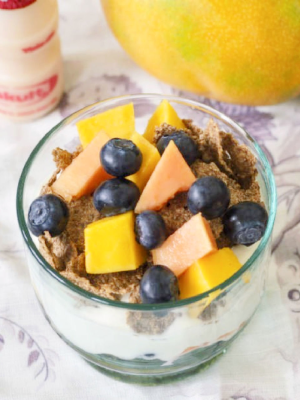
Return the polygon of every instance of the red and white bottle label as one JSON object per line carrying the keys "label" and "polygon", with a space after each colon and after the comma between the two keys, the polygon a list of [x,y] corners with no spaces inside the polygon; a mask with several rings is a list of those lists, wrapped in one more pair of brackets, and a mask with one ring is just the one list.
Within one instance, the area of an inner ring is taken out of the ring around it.
{"label": "red and white bottle label", "polygon": [[58,102],[61,97],[63,89],[63,83],[61,71],[61,66],[59,66],[57,71],[47,79],[39,83],[30,86],[14,87],[7,88],[2,84],[0,87],[0,116],[8,117],[9,119],[18,120],[24,120],[33,119],[43,115],[52,109]]}
{"label": "red and white bottle label", "polygon": [[0,9],[5,9],[10,10],[22,8],[26,7],[35,2],[37,0],[0,0]]}
{"label": "red and white bottle label", "polygon": [[30,53],[35,51],[39,49],[48,43],[54,37],[55,33],[55,31],[52,31],[46,38],[46,39],[41,42],[40,42],[36,44],[22,49],[23,52],[26,53]]}
{"label": "red and white bottle label", "polygon": [[6,88],[0,86],[0,104],[8,106],[10,104],[17,104],[26,106],[30,106],[40,102],[50,95],[55,88],[57,84],[58,80],[58,75],[53,75],[48,79],[44,81],[34,85],[26,87],[18,88],[13,89],[15,90],[10,90]]}

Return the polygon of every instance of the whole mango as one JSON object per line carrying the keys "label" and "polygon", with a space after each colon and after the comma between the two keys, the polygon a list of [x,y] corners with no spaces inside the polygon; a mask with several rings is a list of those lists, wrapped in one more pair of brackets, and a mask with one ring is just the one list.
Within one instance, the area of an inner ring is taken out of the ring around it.
{"label": "whole mango", "polygon": [[110,27],[123,47],[139,65],[158,78],[176,87],[223,101],[251,105],[274,104],[296,96],[300,93],[300,0],[294,0],[110,0],[102,0],[103,8]]}

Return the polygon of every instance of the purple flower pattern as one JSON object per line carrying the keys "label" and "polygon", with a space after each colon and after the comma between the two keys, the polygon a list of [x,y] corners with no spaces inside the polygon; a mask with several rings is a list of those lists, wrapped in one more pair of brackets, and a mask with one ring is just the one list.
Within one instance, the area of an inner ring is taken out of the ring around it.
{"label": "purple flower pattern", "polygon": [[63,117],[65,117],[78,110],[93,103],[116,96],[119,96],[131,93],[138,93],[142,91],[138,84],[134,82],[131,78],[124,74],[116,75],[103,74],[98,76],[93,76],[86,80],[77,84],[70,88],[67,93],[65,93],[59,106],[60,112]]}
{"label": "purple flower pattern", "polygon": [[[0,320],[10,327],[9,328],[10,336],[14,336],[19,344],[26,347],[28,349],[27,362],[27,367],[29,368],[36,364],[37,367],[34,376],[35,380],[39,378],[44,382],[48,380],[50,376],[55,377],[54,371],[52,369],[55,364],[54,360],[50,356],[51,352],[47,352],[47,349],[43,349],[39,344],[28,331],[18,324],[10,319],[0,315]],[[3,351],[6,341],[4,335],[1,334],[1,326],[0,328],[0,353],[2,349]],[[1,352],[0,355],[1,358]]]}

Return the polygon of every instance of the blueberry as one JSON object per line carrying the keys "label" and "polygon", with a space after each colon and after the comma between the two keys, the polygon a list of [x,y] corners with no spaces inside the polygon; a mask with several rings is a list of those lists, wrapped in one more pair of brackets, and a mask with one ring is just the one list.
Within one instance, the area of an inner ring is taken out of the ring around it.
{"label": "blueberry", "polygon": [[115,178],[104,182],[95,190],[93,198],[94,205],[97,210],[106,216],[111,216],[124,213],[134,209],[138,201],[140,194],[138,187],[132,182],[126,179],[122,178]]}
{"label": "blueberry", "polygon": [[136,218],[135,225],[136,241],[144,247],[149,250],[159,247],[165,240],[167,235],[165,223],[161,215],[153,211],[146,211],[139,214]]}
{"label": "blueberry", "polygon": [[266,211],[262,206],[254,202],[246,201],[237,204],[229,208],[223,217],[224,231],[225,235],[235,244],[241,244],[247,246],[249,246],[260,240],[265,231],[268,219],[268,215]]}
{"label": "blueberry", "polygon": [[189,166],[198,158],[198,149],[197,145],[194,140],[187,135],[184,131],[176,131],[169,135],[164,135],[158,140],[157,144],[157,148],[160,154],[163,154],[170,141],[173,140],[176,145]]}
{"label": "blueberry", "polygon": [[113,176],[120,177],[125,177],[131,175],[135,173],[140,169],[142,162],[142,154],[138,147],[130,140],[124,139],[115,138],[108,141],[102,148],[100,153],[100,157],[101,163],[106,172]]}
{"label": "blueberry", "polygon": [[230,202],[230,193],[227,187],[223,181],[215,177],[206,176],[206,177],[200,178],[193,184],[189,190],[188,194],[187,203],[189,210],[194,214],[201,212],[204,217],[208,220],[220,217],[224,214],[228,207]]}
{"label": "blueberry", "polygon": [[170,301],[174,301],[178,300],[179,294],[179,289],[177,277],[175,275],[170,269],[164,266],[158,265],[154,265],[149,268],[145,273],[140,283],[140,295],[143,303],[153,304],[156,303],[162,303]]}
{"label": "blueberry", "polygon": [[297,289],[292,289],[290,290],[289,290],[288,294],[288,298],[293,301],[299,301],[300,299],[300,291]]}
{"label": "blueberry", "polygon": [[68,221],[69,215],[68,207],[63,200],[56,196],[52,194],[48,194],[39,197],[33,201],[29,209],[28,216],[28,225],[31,232],[36,236],[42,235],[46,231],[48,231],[52,237],[58,236],[63,232],[66,227]]}

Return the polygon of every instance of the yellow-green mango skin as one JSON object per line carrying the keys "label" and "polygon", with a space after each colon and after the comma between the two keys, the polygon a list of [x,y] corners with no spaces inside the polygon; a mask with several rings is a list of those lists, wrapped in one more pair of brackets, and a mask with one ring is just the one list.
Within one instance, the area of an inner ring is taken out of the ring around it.
{"label": "yellow-green mango skin", "polygon": [[102,0],[103,8],[109,25],[122,46],[139,65],[158,78],[178,88],[228,102],[252,105],[274,104],[296,96],[300,93],[300,0],[124,0]]}

